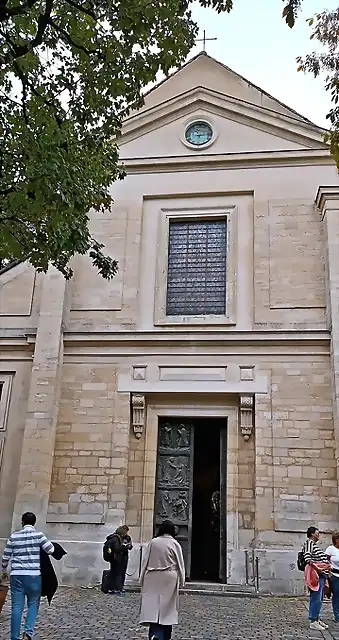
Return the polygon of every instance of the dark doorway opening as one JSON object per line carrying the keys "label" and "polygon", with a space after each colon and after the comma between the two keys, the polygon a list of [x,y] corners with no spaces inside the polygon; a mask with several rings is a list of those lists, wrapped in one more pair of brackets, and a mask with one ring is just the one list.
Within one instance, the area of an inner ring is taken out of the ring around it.
{"label": "dark doorway opening", "polygon": [[[223,533],[220,528],[220,490],[226,477],[226,470],[222,464],[223,456],[222,448],[224,440],[221,435],[225,430],[225,421],[221,419],[210,419],[203,418],[194,420],[193,486],[192,507],[191,571],[191,579],[196,581],[217,582],[222,580],[221,559],[221,541]],[[220,474],[225,475],[223,479]]]}
{"label": "dark doorway opening", "polygon": [[159,417],[155,500],[154,511],[154,533],[164,519],[170,519],[177,528],[177,539],[182,546],[186,569],[187,580],[227,583],[227,546],[226,533],[227,523],[226,502],[227,420],[222,418]]}

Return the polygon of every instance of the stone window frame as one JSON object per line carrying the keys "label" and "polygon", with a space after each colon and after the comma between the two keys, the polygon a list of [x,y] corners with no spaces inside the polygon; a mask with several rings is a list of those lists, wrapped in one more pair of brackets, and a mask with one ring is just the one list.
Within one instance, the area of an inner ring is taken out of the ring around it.
{"label": "stone window frame", "polygon": [[[156,284],[155,293],[154,324],[163,326],[192,325],[236,325],[236,269],[238,221],[238,207],[230,205],[206,208],[178,209],[171,209],[161,208],[159,219],[157,246]],[[226,313],[221,315],[180,315],[170,316],[166,314],[167,280],[169,238],[170,221],[186,221],[190,220],[201,222],[205,220],[215,220],[218,219],[226,219],[227,227],[227,249],[226,272]]]}
{"label": "stone window frame", "polygon": [[[214,144],[218,138],[219,132],[216,126],[215,120],[208,116],[203,113],[196,113],[195,115],[187,119],[184,123],[184,125],[180,132],[179,136],[182,143],[191,150],[197,152],[205,150]],[[212,130],[212,135],[211,139],[207,142],[201,145],[195,145],[189,142],[186,138],[186,133],[190,126],[199,122],[208,124]]]}
{"label": "stone window frame", "polygon": [[7,428],[7,422],[11,392],[12,384],[12,380],[13,376],[10,374],[6,374],[0,373],[0,432],[5,432]]}

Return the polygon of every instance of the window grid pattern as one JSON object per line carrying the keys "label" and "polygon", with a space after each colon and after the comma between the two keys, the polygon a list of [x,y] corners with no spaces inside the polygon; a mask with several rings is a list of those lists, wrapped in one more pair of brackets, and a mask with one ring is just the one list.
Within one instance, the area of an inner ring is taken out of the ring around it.
{"label": "window grid pattern", "polygon": [[169,227],[168,266],[167,283],[167,296],[166,311],[167,315],[224,315],[226,311],[226,270],[227,248],[227,222],[225,218],[216,220],[184,221],[171,221]]}

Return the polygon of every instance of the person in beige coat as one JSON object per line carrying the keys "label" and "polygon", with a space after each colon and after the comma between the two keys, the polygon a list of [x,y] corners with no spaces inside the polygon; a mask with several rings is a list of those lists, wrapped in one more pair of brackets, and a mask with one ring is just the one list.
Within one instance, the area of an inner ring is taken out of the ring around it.
{"label": "person in beige coat", "polygon": [[172,625],[178,624],[179,588],[184,586],[185,580],[185,568],[181,546],[175,539],[175,527],[171,521],[165,521],[160,525],[158,535],[151,541],[146,549],[142,567],[140,579],[142,587],[141,598],[140,625],[149,625],[149,640],[170,640],[172,633]]}

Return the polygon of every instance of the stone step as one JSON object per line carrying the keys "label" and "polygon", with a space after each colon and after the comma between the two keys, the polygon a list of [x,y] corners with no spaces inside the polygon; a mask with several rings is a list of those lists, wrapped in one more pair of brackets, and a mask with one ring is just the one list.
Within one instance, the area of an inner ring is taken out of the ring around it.
{"label": "stone step", "polygon": [[[195,582],[187,582],[184,588],[180,590],[180,593],[187,594],[213,596],[240,597],[259,598],[259,593],[255,591],[254,587],[250,585],[233,585],[215,583]],[[140,587],[135,585],[126,585],[126,591],[133,592],[140,592]]]}
{"label": "stone step", "polygon": [[195,593],[204,595],[216,595],[242,597],[259,597],[253,586],[249,585],[241,585],[200,582],[191,581],[186,583],[184,588],[180,591],[184,593]]}

